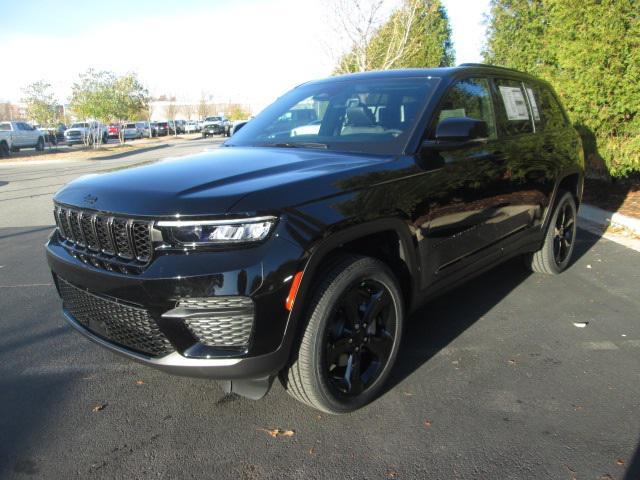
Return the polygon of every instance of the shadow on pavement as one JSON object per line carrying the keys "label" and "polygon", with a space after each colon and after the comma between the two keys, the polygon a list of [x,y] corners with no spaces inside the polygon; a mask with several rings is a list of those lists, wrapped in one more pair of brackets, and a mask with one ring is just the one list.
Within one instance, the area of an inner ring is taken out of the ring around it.
{"label": "shadow on pavement", "polygon": [[[399,352],[395,367],[387,384],[386,392],[392,389],[428,361],[489,311],[531,274],[522,264],[519,258],[515,258],[478,277],[446,294],[431,301],[410,316],[404,332],[403,344]],[[602,237],[579,229],[573,256],[573,264],[593,247]]]}
{"label": "shadow on pavement", "polygon": [[112,155],[96,157],[89,157],[88,160],[110,160],[122,158],[159,149],[165,148],[169,146],[169,144],[166,143],[137,149],[130,151],[118,153]]}
{"label": "shadow on pavement", "polygon": [[[55,410],[54,405],[61,401],[68,393],[75,379],[67,375],[50,374],[26,376],[22,375],[0,379],[0,407],[5,414],[0,415],[0,478],[13,478],[18,475],[22,474],[46,477],[47,473],[41,470],[44,466],[39,466],[37,454],[39,441],[63,441],[63,439],[47,439],[50,416]],[[17,404],[21,408],[14,408]]]}
{"label": "shadow on pavement", "polygon": [[636,447],[636,452],[633,457],[629,463],[629,467],[624,477],[624,480],[636,480],[640,479],[640,442],[637,449]]}
{"label": "shadow on pavement", "polygon": [[[0,235],[0,240],[1,240],[18,236],[27,235],[33,233],[45,231],[49,231],[53,230],[54,227],[55,229],[55,225],[51,225],[49,226],[45,226],[28,230],[22,230],[15,233],[12,233],[4,235]],[[17,227],[15,228],[19,228],[21,227]]]}
{"label": "shadow on pavement", "polygon": [[628,468],[624,477],[624,480],[636,480],[640,479],[640,442],[637,447],[634,455],[632,459],[630,460]]}

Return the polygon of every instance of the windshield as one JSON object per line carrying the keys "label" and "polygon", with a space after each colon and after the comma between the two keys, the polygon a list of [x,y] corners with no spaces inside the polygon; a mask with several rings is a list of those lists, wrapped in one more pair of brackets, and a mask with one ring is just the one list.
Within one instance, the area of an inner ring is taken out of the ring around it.
{"label": "windshield", "polygon": [[332,80],[304,85],[287,93],[249,122],[225,144],[231,146],[272,146],[321,148],[340,151],[391,154],[401,153],[429,97],[440,79],[431,77],[410,77],[404,78]]}
{"label": "windshield", "polygon": [[204,121],[211,121],[209,122],[216,121],[220,121],[221,119],[221,117],[208,117],[204,119],[206,120]]}
{"label": "windshield", "polygon": [[71,128],[88,128],[89,126],[89,124],[87,123],[75,123],[73,124],[72,124]]}

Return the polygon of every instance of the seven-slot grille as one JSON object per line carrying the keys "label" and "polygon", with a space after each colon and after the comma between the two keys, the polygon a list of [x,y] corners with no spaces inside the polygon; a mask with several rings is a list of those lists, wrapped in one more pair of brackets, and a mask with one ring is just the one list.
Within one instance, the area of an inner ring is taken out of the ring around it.
{"label": "seven-slot grille", "polygon": [[57,276],[57,283],[64,307],[73,317],[77,321],[93,333],[135,351],[156,357],[168,354],[176,350],[161,331],[147,310],[137,307],[124,304],[114,299],[96,295],[73,285]]}
{"label": "seven-slot grille", "polygon": [[[115,216],[78,209],[56,206],[54,210],[54,215],[60,236],[74,247],[75,252],[81,254],[83,261],[91,262],[94,266],[114,270],[113,265],[145,266],[151,259],[153,250],[151,239],[151,222]],[[132,273],[131,269],[126,272]]]}

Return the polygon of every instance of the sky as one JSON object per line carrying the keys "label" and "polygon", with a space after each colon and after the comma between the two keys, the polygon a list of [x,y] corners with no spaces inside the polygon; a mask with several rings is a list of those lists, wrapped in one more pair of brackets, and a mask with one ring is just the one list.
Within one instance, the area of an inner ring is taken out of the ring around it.
{"label": "sky", "polygon": [[[113,71],[119,74],[135,71],[152,95],[169,94],[187,102],[197,102],[203,94],[213,102],[234,102],[252,105],[254,113],[288,90],[305,81],[329,76],[341,49],[333,40],[333,31],[327,24],[327,3],[323,0],[110,0],[104,2],[55,0],[0,0],[0,58],[4,71],[0,76],[0,101],[20,101],[23,87],[35,81],[44,80],[51,84],[58,99],[65,104],[79,74],[90,68]],[[480,53],[484,36],[483,14],[488,10],[489,0],[443,0],[451,22],[457,63],[482,61]]]}

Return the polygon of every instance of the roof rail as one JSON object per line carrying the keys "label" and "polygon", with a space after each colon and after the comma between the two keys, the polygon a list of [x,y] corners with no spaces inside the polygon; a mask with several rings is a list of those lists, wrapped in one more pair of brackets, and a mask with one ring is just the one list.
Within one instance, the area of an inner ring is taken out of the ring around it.
{"label": "roof rail", "polygon": [[526,74],[526,73],[515,69],[502,66],[488,64],[480,63],[463,63],[458,65],[458,67],[485,67],[499,69],[509,71],[516,72],[520,74]]}

